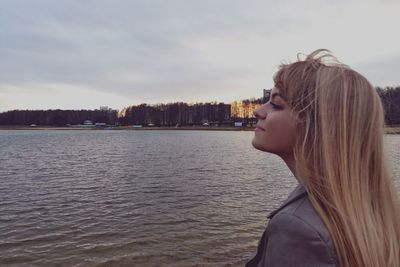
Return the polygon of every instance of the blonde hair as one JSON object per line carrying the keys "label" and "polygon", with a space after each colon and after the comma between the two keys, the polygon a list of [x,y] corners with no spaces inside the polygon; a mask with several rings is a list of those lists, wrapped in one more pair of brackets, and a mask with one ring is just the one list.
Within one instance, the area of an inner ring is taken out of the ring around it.
{"label": "blonde hair", "polygon": [[294,63],[281,65],[274,77],[275,84],[298,117],[299,124],[294,153],[296,165],[296,174],[308,192],[309,199],[330,233],[334,243],[340,266],[344,267],[357,266],[375,267],[386,266],[400,267],[400,205],[396,189],[386,163],[383,138],[384,116],[380,98],[376,91],[365,77],[341,63],[325,49],[320,49]]}

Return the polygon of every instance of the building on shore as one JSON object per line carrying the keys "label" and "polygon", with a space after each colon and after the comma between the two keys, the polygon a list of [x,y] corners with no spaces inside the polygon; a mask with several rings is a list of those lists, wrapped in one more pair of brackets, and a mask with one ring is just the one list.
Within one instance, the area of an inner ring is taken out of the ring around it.
{"label": "building on shore", "polygon": [[271,94],[272,89],[263,89],[263,103],[265,103],[269,101]]}

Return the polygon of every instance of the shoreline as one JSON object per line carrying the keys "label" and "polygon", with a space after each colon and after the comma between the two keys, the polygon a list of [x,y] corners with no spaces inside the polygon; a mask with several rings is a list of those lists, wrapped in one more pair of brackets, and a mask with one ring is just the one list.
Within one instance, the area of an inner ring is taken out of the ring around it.
{"label": "shoreline", "polygon": [[[3,130],[62,130],[60,131],[67,130],[130,130],[136,131],[151,130],[190,130],[213,131],[254,131],[255,127],[247,127],[221,126],[223,127],[215,126],[192,126],[170,127],[147,127],[135,128],[130,126],[108,127],[73,127],[39,126],[34,127],[26,126],[0,126],[0,131]],[[383,130],[385,130],[385,134],[400,134],[400,127],[387,127]]]}
{"label": "shoreline", "polygon": [[235,127],[225,126],[221,127],[215,126],[192,126],[170,127],[143,127],[137,128],[130,126],[108,127],[65,127],[47,126],[43,127],[39,126],[34,127],[26,126],[0,126],[0,130],[62,130],[60,131],[67,130],[126,130],[131,131],[131,130],[135,131],[152,130],[193,130],[216,131],[254,131],[255,127]]}

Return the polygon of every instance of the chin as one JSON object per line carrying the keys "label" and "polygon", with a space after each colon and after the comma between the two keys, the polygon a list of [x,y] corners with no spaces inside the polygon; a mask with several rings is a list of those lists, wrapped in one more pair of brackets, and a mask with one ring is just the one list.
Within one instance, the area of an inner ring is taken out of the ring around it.
{"label": "chin", "polygon": [[256,137],[254,137],[252,141],[252,145],[255,149],[260,150],[266,152],[270,152],[268,148],[265,146],[266,145],[258,141]]}
{"label": "chin", "polygon": [[264,139],[264,142],[260,142],[260,140],[255,137],[254,137],[252,141],[252,146],[256,149],[265,152],[277,155],[278,156],[282,155],[285,152],[282,152],[279,148],[275,146],[275,147],[271,144],[266,144]]}

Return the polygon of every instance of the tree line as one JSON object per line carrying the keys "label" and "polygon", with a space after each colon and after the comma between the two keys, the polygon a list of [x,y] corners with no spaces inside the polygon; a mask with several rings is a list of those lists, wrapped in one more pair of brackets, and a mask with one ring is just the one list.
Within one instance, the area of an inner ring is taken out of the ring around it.
{"label": "tree line", "polygon": [[231,117],[230,104],[218,103],[214,102],[208,103],[198,103],[191,105],[181,102],[176,103],[151,105],[143,104],[136,106],[130,106],[125,108],[120,112],[119,121],[122,125],[128,125],[135,124],[146,125],[153,124],[157,126],[195,125],[199,125],[204,123],[227,124],[231,124]]}
{"label": "tree line", "polygon": [[[114,110],[24,110],[14,110],[0,113],[0,125],[30,125],[32,124],[50,126],[56,126],[75,125],[82,124],[85,120],[89,120],[95,123],[105,123],[109,125],[132,125],[136,124],[145,125],[163,126],[190,125],[200,125],[204,123],[223,125],[229,125],[238,120],[247,123],[256,121],[251,115],[253,109],[267,100],[261,98],[257,99],[253,98],[241,101],[235,101],[232,105],[216,102],[189,104],[181,102],[151,105],[144,104],[128,106],[120,111]],[[385,121],[387,125],[391,126],[400,124],[400,86],[395,87],[376,87],[377,91],[381,98],[385,113]]]}
{"label": "tree line", "polygon": [[117,110],[58,110],[14,110],[0,113],[0,125],[29,125],[33,124],[47,126],[65,126],[68,124],[73,125],[77,125],[82,124],[85,120],[89,120],[95,122],[104,123],[112,125],[117,122]]}
{"label": "tree line", "polygon": [[396,86],[398,87],[384,87],[386,88],[377,87],[378,94],[380,95],[385,112],[385,121],[386,125],[391,126],[396,125],[400,125],[400,86]]}

